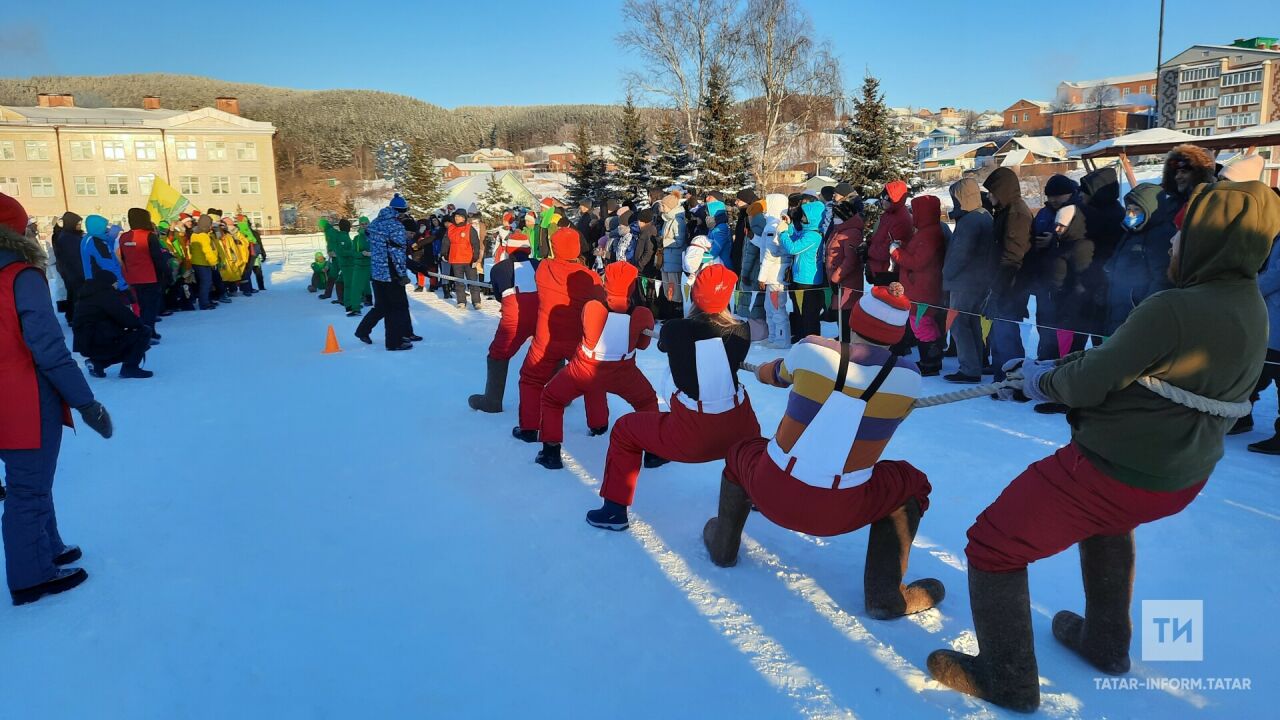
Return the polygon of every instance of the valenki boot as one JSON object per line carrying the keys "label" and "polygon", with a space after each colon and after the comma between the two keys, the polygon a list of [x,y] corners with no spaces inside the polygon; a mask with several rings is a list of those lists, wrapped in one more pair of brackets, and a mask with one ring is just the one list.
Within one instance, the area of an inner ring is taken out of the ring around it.
{"label": "valenki boot", "polygon": [[472,409],[488,413],[501,413],[509,364],[509,360],[500,360],[486,356],[487,368],[486,388],[484,394],[469,395],[468,403]]}
{"label": "valenki boot", "polygon": [[1079,548],[1085,596],[1085,617],[1069,611],[1061,611],[1053,617],[1052,628],[1054,637],[1102,672],[1113,675],[1122,675],[1130,670],[1129,651],[1132,633],[1130,612],[1135,561],[1135,550],[1133,533],[1120,536],[1094,536],[1079,542]]}
{"label": "valenki boot", "polygon": [[721,567],[731,567],[736,565],[742,531],[751,509],[751,502],[745,491],[740,485],[729,480],[722,474],[719,502],[718,515],[708,520],[704,527],[703,536],[704,543],[714,564]]}
{"label": "valenki boot", "polygon": [[980,654],[973,656],[951,650],[936,650],[928,656],[927,667],[932,677],[950,688],[1012,710],[1029,713],[1037,710],[1040,700],[1038,668],[1035,656],[1027,573],[1026,569],[1008,573],[988,573],[969,566],[968,574],[971,607]]}
{"label": "valenki boot", "polygon": [[871,524],[864,570],[864,600],[867,614],[876,619],[885,620],[919,612],[935,607],[945,596],[945,589],[941,582],[932,578],[921,579],[904,586],[903,581],[908,565],[910,549],[919,526],[921,515],[917,500],[912,498],[891,514]]}

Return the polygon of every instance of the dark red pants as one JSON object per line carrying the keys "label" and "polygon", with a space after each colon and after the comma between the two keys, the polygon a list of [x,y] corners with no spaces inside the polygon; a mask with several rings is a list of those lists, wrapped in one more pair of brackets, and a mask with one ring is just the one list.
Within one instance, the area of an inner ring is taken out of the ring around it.
{"label": "dark red pants", "polygon": [[620,417],[612,429],[600,496],[608,500],[628,506],[632,504],[644,453],[648,452],[668,460],[685,463],[702,463],[725,459],[731,447],[746,438],[759,438],[760,428],[748,398],[744,397],[742,404],[725,413],[707,414],[688,409],[672,397],[669,412],[635,412]]}
{"label": "dark red pants", "polygon": [[1130,486],[1104,475],[1072,443],[1030,466],[1011,483],[992,504],[982,512],[968,532],[967,559],[973,567],[986,572],[1015,572],[1040,559],[1054,555],[1085,539],[1097,535],[1126,535],[1139,525],[1181,512],[1198,494],[1207,480],[1178,491],[1160,492]]}
{"label": "dark red pants", "polygon": [[529,339],[533,337],[537,319],[538,301],[536,293],[516,293],[502,298],[500,321],[488,351],[488,357],[498,360],[510,360]]}
{"label": "dark red pants", "polygon": [[657,396],[648,380],[636,366],[634,360],[603,362],[586,359],[580,353],[548,383],[542,395],[539,440],[549,443],[561,443],[563,439],[563,416],[565,407],[576,398],[585,396],[586,419],[589,428],[607,427],[609,420],[607,394],[617,395],[630,404],[635,412],[658,412]]}
{"label": "dark red pants", "polygon": [[875,465],[871,477],[859,485],[839,489],[820,488],[804,483],[778,467],[767,454],[768,438],[754,438],[737,443],[729,452],[725,464],[725,476],[742,487],[760,512],[775,524],[796,531],[818,536],[833,536],[851,532],[887,516],[913,497],[919,502],[922,514],[927,508],[931,486],[926,475],[905,461],[881,461]]}
{"label": "dark red pants", "polygon": [[540,425],[542,395],[547,384],[565,362],[577,352],[577,345],[565,346],[554,346],[540,345],[536,340],[530,348],[521,367],[519,381],[519,427],[524,430],[537,430]]}

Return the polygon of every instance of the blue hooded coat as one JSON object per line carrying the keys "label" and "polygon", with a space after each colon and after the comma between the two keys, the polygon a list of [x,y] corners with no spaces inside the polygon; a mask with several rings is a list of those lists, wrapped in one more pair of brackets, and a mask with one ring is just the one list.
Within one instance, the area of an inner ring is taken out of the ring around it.
{"label": "blue hooded coat", "polygon": [[397,279],[406,280],[408,276],[406,268],[407,257],[405,243],[405,230],[400,218],[400,213],[391,207],[381,209],[377,217],[367,226],[366,235],[369,245],[372,279],[382,282],[392,282]]}
{"label": "blue hooded coat", "polygon": [[711,254],[727,267],[731,267],[732,237],[725,203],[718,201],[712,201],[706,205],[706,213],[710,227],[706,235],[711,243]]}
{"label": "blue hooded coat", "polygon": [[819,229],[825,209],[824,203],[819,200],[812,200],[801,205],[801,212],[804,221],[802,226],[793,228],[780,236],[780,242],[783,250],[793,257],[792,276],[794,282],[807,285],[815,285],[823,282],[824,274],[818,257],[822,239]]}
{"label": "blue hooded coat", "polygon": [[86,279],[94,277],[97,269],[106,270],[115,276],[117,289],[122,291],[128,289],[119,261],[115,254],[118,232],[112,233],[109,228],[107,219],[99,215],[90,215],[85,221],[85,234],[81,241],[81,256],[83,275]]}

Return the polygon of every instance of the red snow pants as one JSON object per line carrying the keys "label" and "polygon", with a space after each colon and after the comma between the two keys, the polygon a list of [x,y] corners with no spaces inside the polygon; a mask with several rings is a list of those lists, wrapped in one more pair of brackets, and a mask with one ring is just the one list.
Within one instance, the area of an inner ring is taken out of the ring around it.
{"label": "red snow pants", "polygon": [[607,394],[617,395],[627,402],[637,412],[658,412],[657,396],[649,381],[636,366],[634,360],[612,361],[608,362],[591,360],[578,354],[569,364],[555,375],[545,388],[542,396],[539,440],[548,443],[561,443],[563,439],[563,416],[565,407],[575,399],[584,396],[588,428],[607,428],[609,420]]}
{"label": "red snow pants", "polygon": [[487,356],[496,360],[510,360],[533,335],[536,326],[538,311],[538,299],[536,293],[515,293],[502,298],[500,320]]}
{"label": "red snow pants", "polygon": [[632,504],[644,453],[648,452],[668,460],[685,463],[702,463],[725,459],[731,447],[746,438],[759,438],[760,428],[748,397],[731,411],[715,414],[700,413],[684,406],[673,395],[669,412],[633,412],[618,419],[612,430],[600,495],[608,500],[628,506]]}
{"label": "red snow pants", "polygon": [[565,362],[577,352],[578,344],[553,346],[540,345],[536,339],[526,355],[520,370],[519,383],[519,427],[523,430],[537,430],[540,425],[542,395],[547,384]]}
{"label": "red snow pants", "polygon": [[848,533],[886,517],[913,497],[917,499],[922,515],[927,508],[931,486],[926,475],[905,461],[882,461],[876,464],[869,479],[858,485],[833,489],[815,487],[793,477],[774,463],[767,451],[769,439],[753,438],[738,443],[727,453],[724,477],[742,487],[758,510],[773,523],[791,530],[818,536],[833,536]]}
{"label": "red snow pants", "polygon": [[1103,474],[1071,443],[1050,456],[1030,465],[979,516],[968,532],[966,555],[971,566],[983,571],[996,573],[1021,571],[1034,561],[1057,554],[1082,540],[1097,535],[1126,535],[1138,526],[1179,512],[1189,505],[1203,488],[1207,480],[1178,491],[1161,492],[1132,487]]}

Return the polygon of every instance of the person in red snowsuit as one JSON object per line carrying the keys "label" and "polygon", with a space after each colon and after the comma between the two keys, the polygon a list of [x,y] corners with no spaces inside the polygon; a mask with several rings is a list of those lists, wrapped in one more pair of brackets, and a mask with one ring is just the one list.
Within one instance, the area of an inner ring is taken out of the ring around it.
{"label": "person in red snowsuit", "polygon": [[[582,315],[583,339],[577,354],[547,385],[542,396],[540,436],[544,446],[535,461],[549,469],[560,469],[564,408],[577,397],[613,394],[626,400],[636,412],[658,412],[657,396],[649,381],[637,367],[634,358],[636,351],[646,349],[651,339],[645,332],[654,329],[654,317],[648,308],[634,306],[638,269],[624,260],[606,266],[604,280],[607,302],[590,301],[585,305]],[[588,402],[586,408],[588,426],[593,436],[604,434],[608,426],[608,403]]]}
{"label": "person in red snowsuit", "polygon": [[913,228],[911,216],[905,202],[909,189],[905,182],[898,179],[887,184],[880,198],[884,210],[868,243],[866,266],[868,278],[873,285],[885,285],[898,279],[896,271],[891,271],[890,246],[895,243],[902,244],[910,238]]}
{"label": "person in red snowsuit", "polygon": [[863,293],[863,262],[857,251],[864,241],[865,223],[859,204],[856,210],[852,210],[848,218],[834,226],[831,236],[827,243],[826,258],[826,272],[837,293],[832,303],[837,307],[840,320],[841,339],[846,342],[850,339],[847,319],[854,305]]}
{"label": "person in red snowsuit", "polygon": [[668,355],[672,380],[678,390],[670,397],[668,412],[633,412],[617,420],[611,433],[601,492],[603,506],[586,514],[587,523],[599,528],[620,531],[628,527],[627,507],[632,504],[641,466],[653,468],[672,460],[691,464],[723,460],[731,447],[743,439],[759,437],[760,427],[743,386],[738,382],[737,373],[751,345],[749,326],[735,319],[726,311],[738,279],[735,273],[722,265],[708,265],[699,272],[691,289],[692,309],[688,317],[665,322],[658,338],[658,349]]}
{"label": "person in red snowsuit", "polygon": [[950,232],[941,222],[940,199],[935,195],[922,195],[911,199],[911,215],[914,225],[914,233],[899,246],[891,247],[890,256],[899,269],[900,279],[907,296],[915,303],[928,306],[923,315],[916,311],[907,327],[902,340],[895,347],[895,353],[906,355],[913,345],[918,348],[920,373],[927,378],[940,374],[945,346],[945,311],[942,307],[943,261]]}
{"label": "person in red snowsuit", "polygon": [[[605,296],[598,275],[585,266],[580,257],[580,242],[578,232],[568,227],[556,230],[551,237],[551,256],[541,261],[535,275],[538,299],[537,321],[532,343],[520,372],[519,424],[513,429],[513,436],[526,442],[536,442],[541,412],[542,394],[547,383],[564,362],[573,357],[582,341],[582,309],[590,300],[604,300]],[[605,402],[603,394],[593,393],[586,402]]]}
{"label": "person in red snowsuit", "polygon": [[500,299],[501,307],[499,324],[488,350],[486,388],[484,393],[469,396],[468,403],[473,409],[488,413],[501,413],[510,359],[516,355],[526,342],[533,337],[538,315],[538,297],[535,276],[538,261],[530,259],[530,243],[527,235],[517,229],[508,236],[501,249],[503,258],[492,266],[489,277],[494,297]]}

